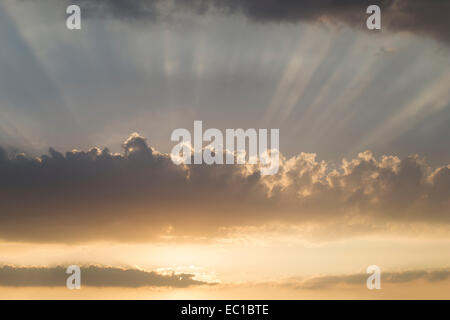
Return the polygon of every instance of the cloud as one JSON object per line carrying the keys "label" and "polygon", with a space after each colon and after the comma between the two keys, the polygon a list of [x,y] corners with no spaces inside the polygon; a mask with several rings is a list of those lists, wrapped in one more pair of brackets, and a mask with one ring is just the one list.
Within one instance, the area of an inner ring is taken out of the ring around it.
{"label": "cloud", "polygon": [[343,161],[338,167],[324,161],[318,161],[315,154],[302,153],[289,159],[281,157],[279,173],[272,176],[261,176],[257,166],[241,165],[205,165],[175,166],[168,155],[161,153],[149,146],[145,138],[133,133],[123,144],[123,154],[114,154],[106,149],[93,148],[87,151],[76,150],[63,154],[51,148],[48,154],[35,159],[22,154],[9,155],[0,148],[0,238],[14,241],[67,242],[83,242],[96,240],[141,241],[179,237],[211,238],[224,235],[230,227],[259,226],[272,223],[301,225],[311,223],[336,231],[338,226],[346,226],[344,236],[350,236],[356,232],[370,232],[394,224],[419,223],[429,225],[450,225],[450,165],[432,169],[418,156],[411,156],[402,160],[394,156],[383,156],[377,160],[369,150],[359,154],[357,158]]}
{"label": "cloud", "polygon": [[366,9],[369,5],[378,4],[382,10],[382,27],[390,30],[411,32],[415,34],[429,35],[446,42],[450,42],[450,23],[447,15],[450,9],[450,2],[443,0],[433,0],[429,1],[415,0],[303,0],[179,0],[172,1],[156,0],[106,0],[88,1],[81,0],[77,2],[86,9],[88,15],[95,16],[111,16],[116,18],[132,20],[141,19],[148,19],[155,20],[173,11],[180,10],[189,10],[196,13],[203,14],[211,11],[226,14],[241,14],[258,23],[277,22],[291,22],[327,20],[346,24],[359,29],[365,29],[365,23],[367,18]]}
{"label": "cloud", "polygon": [[[81,286],[104,287],[122,287],[126,288],[149,287],[161,287],[184,288],[192,286],[205,285],[209,285],[214,284],[200,281],[194,279],[195,275],[183,273],[179,274],[164,275],[151,271],[145,271],[134,269],[127,269],[112,267],[96,266],[81,267]],[[66,281],[69,276],[66,272],[66,268],[61,266],[49,267],[30,267],[0,266],[0,286],[29,287],[53,287],[66,286]]]}
{"label": "cloud", "polygon": [[[371,274],[359,273],[354,274],[338,275],[328,275],[316,276],[302,279],[296,278],[287,279],[275,284],[284,287],[301,290],[315,290],[326,289],[335,287],[350,286],[354,286],[365,287],[367,279]],[[424,280],[430,282],[438,282],[445,281],[450,278],[450,269],[441,269],[439,270],[409,270],[394,272],[382,272],[381,277],[381,283],[395,284],[406,283],[420,280]]]}

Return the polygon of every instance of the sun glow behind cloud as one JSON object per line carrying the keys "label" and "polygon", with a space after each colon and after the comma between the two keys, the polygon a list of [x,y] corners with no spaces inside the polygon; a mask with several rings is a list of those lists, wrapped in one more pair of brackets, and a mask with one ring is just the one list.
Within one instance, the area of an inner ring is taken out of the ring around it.
{"label": "sun glow behind cloud", "polygon": [[[450,266],[448,218],[448,150],[450,98],[448,88],[450,70],[445,33],[428,24],[418,33],[412,25],[370,35],[348,22],[346,14],[333,22],[326,19],[310,19],[294,16],[295,23],[266,23],[268,17],[259,11],[230,15],[177,12],[176,19],[130,22],[112,15],[84,21],[82,33],[70,34],[61,26],[65,16],[58,6],[10,1],[0,4],[0,38],[4,44],[0,58],[0,142],[7,150],[9,166],[18,171],[11,181],[35,197],[65,190],[53,182],[58,174],[66,175],[66,184],[87,183],[73,193],[64,192],[60,202],[52,202],[54,194],[44,200],[16,195],[17,203],[8,209],[11,198],[3,202],[2,226],[1,263],[28,267],[39,266],[49,267],[65,263],[96,264],[170,273],[193,273],[198,280],[221,283],[212,287],[105,290],[90,288],[75,294],[46,288],[0,289],[2,296],[52,297],[246,297],[286,298],[311,297],[399,297],[409,292],[411,297],[426,296],[436,287],[435,295],[441,298],[448,287],[447,279],[435,284],[423,278],[404,284],[386,283],[386,293],[371,293],[355,288],[316,292],[295,286],[311,276],[331,276],[347,285],[345,277],[362,274],[367,266],[376,262],[387,272],[403,274],[407,270],[429,272]],[[280,175],[267,179],[243,177],[238,169],[195,168],[187,185],[183,171],[166,164],[171,129],[191,126],[193,120],[202,118],[208,127],[280,127],[282,135],[282,153],[286,156]],[[97,173],[108,167],[100,165],[102,149],[61,154],[53,150],[44,162],[32,160],[53,146],[58,150],[88,150],[93,146],[110,147],[102,156],[116,159],[122,173],[112,170],[99,180]],[[133,135],[121,150],[123,139],[136,130],[149,138],[149,146]],[[13,158],[20,151],[31,155],[28,161],[23,155]],[[101,188],[88,189],[97,182]],[[119,183],[111,186],[111,176]],[[192,196],[186,190],[199,191]],[[16,220],[10,219],[13,208]]]}

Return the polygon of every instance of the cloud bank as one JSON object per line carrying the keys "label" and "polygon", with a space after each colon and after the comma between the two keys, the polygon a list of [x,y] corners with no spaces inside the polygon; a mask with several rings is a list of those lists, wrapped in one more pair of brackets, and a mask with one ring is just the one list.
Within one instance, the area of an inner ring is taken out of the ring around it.
{"label": "cloud bank", "polygon": [[[152,287],[185,288],[195,286],[218,285],[214,282],[206,282],[195,279],[195,275],[184,273],[162,274],[152,271],[114,267],[91,265],[81,267],[81,285],[89,287],[114,287],[129,288]],[[0,286],[9,287],[65,287],[68,275],[64,266],[33,267],[2,265],[0,269]],[[306,278],[289,278],[277,282],[263,283],[258,284],[283,287],[298,290],[317,290],[341,287],[365,287],[369,274],[363,273],[355,273],[353,274],[329,275],[319,275]],[[447,281],[450,277],[450,269],[444,268],[442,269],[423,269],[386,272],[381,273],[381,280],[383,284],[403,284],[415,281],[426,281],[432,283]],[[234,287],[234,283],[224,283],[225,286],[230,285]]]}
{"label": "cloud bank", "polygon": [[368,151],[359,154],[357,158],[348,161],[344,159],[339,166],[316,160],[316,155],[303,153],[289,159],[281,156],[279,172],[273,176],[261,176],[257,166],[243,165],[205,165],[175,166],[167,154],[160,153],[148,145],[146,139],[134,133],[123,143],[123,154],[114,154],[105,149],[93,148],[87,151],[73,151],[63,154],[53,149],[39,158],[28,157],[24,154],[9,155],[0,148],[0,239],[19,241],[66,242],[98,240],[144,241],[176,236],[213,237],[220,236],[228,227],[259,226],[271,223],[297,224],[318,223],[322,226],[353,225],[357,222],[364,228],[376,224],[397,223],[450,224],[450,164],[433,170],[419,156],[411,156],[402,160],[394,156],[383,156],[378,160]]}
{"label": "cloud bank", "polygon": [[[155,272],[144,271],[135,269],[125,269],[112,267],[96,266],[81,267],[81,285],[95,287],[120,287],[127,288],[150,287],[160,287],[183,288],[201,285],[211,285],[211,283],[202,282],[194,279],[195,275],[182,273],[182,274],[163,275]],[[66,268],[61,266],[49,267],[28,267],[2,266],[0,269],[0,286],[29,287],[66,287],[66,281],[69,276],[66,272]]]}
{"label": "cloud bank", "polygon": [[447,15],[450,10],[450,3],[445,0],[433,0],[429,1],[415,0],[297,0],[176,0],[172,1],[158,0],[102,0],[92,1],[80,0],[76,2],[86,9],[86,14],[93,17],[106,16],[129,20],[157,19],[168,16],[173,11],[189,11],[201,14],[216,12],[226,14],[241,14],[253,21],[260,23],[277,22],[287,22],[294,23],[303,21],[310,22],[327,20],[333,22],[343,23],[356,28],[365,29],[365,22],[367,18],[366,9],[369,5],[378,4],[382,10],[383,27],[389,30],[410,32],[415,34],[431,36],[448,43],[450,39],[450,23]]}
{"label": "cloud bank", "polygon": [[[328,275],[316,276],[304,279],[288,279],[277,285],[298,290],[316,290],[347,286],[357,286],[365,288],[367,279],[371,274],[359,273],[354,274],[338,275]],[[391,284],[402,284],[420,280],[424,280],[432,283],[445,281],[450,278],[450,269],[430,270],[423,270],[410,270],[394,272],[383,272],[381,275],[381,282]]]}

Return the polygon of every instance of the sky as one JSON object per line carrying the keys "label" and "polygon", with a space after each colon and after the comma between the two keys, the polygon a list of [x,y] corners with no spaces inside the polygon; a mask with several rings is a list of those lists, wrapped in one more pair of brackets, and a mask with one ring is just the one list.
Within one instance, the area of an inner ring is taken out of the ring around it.
{"label": "sky", "polygon": [[[0,298],[97,299],[263,298],[273,299],[450,299],[450,49],[449,2],[441,0],[339,1],[244,0],[240,1],[204,0],[60,1],[0,0]],[[204,128],[279,128],[280,167],[275,175],[264,176],[255,165],[175,165],[170,158],[172,132],[179,127],[193,130],[194,120],[202,120]],[[66,7],[72,3],[81,6],[82,30],[66,29]],[[366,30],[366,6],[377,3],[381,9],[381,30]],[[82,289],[67,290],[65,267],[80,264]],[[382,290],[366,289],[367,269],[371,264],[381,267]]]}

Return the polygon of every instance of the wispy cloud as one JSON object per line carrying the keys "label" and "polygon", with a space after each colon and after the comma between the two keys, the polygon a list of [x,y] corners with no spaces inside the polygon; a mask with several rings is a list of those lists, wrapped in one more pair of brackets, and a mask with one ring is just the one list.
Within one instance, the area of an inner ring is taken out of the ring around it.
{"label": "wispy cloud", "polygon": [[[360,273],[354,273],[356,274],[332,275],[323,275],[306,278],[292,278],[283,280],[278,283],[274,283],[274,285],[300,290],[317,290],[345,286],[356,287],[354,286],[365,287],[366,285],[366,281],[370,274]],[[409,270],[393,272],[383,272],[381,275],[382,283],[393,284],[402,284],[420,280],[424,280],[430,282],[440,282],[448,280],[450,277],[450,269],[429,270],[423,269],[421,270]]]}

